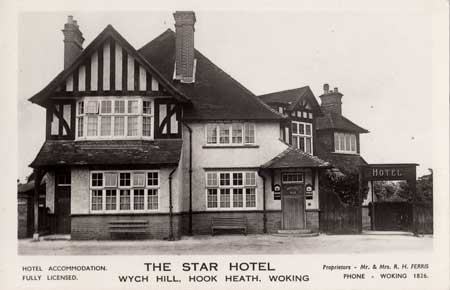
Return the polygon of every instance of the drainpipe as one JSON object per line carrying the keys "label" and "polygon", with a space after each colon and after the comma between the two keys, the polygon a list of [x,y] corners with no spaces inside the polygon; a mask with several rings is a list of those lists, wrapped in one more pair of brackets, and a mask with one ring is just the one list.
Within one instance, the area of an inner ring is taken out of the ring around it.
{"label": "drainpipe", "polygon": [[192,131],[191,126],[190,128],[184,120],[183,122],[184,126],[188,129],[189,133],[189,220],[188,235],[192,237],[192,171],[193,173],[192,166]]}
{"label": "drainpipe", "polygon": [[262,175],[260,170],[258,170],[258,174],[263,180],[263,233],[267,233],[267,224],[266,207],[266,190],[265,186],[266,182],[266,178]]}
{"label": "drainpipe", "polygon": [[173,229],[173,211],[172,192],[172,176],[174,172],[175,172],[177,168],[176,167],[170,172],[169,177],[169,218],[170,222],[169,237],[169,241],[173,241],[174,240]]}

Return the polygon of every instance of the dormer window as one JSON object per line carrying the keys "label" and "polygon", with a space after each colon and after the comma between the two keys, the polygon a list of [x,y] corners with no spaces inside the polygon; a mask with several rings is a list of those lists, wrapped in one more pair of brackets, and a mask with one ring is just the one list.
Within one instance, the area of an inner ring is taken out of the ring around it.
{"label": "dormer window", "polygon": [[77,139],[80,140],[90,139],[94,140],[99,139],[122,139],[153,138],[153,122],[154,103],[152,99],[136,97],[132,98],[116,97],[106,97],[102,98],[94,97],[87,97],[77,103]]}
{"label": "dormer window", "polygon": [[344,153],[357,154],[357,139],[355,134],[349,133],[341,133],[335,132],[334,135],[334,140],[335,152],[340,153]]}

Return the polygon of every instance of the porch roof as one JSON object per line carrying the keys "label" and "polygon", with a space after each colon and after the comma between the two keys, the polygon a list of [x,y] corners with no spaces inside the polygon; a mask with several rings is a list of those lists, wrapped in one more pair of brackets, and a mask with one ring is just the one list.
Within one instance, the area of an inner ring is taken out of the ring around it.
{"label": "porch roof", "polygon": [[324,161],[317,157],[304,152],[291,146],[282,152],[271,160],[262,165],[261,164],[261,168],[304,168],[318,167],[327,168],[332,167],[330,163]]}
{"label": "porch roof", "polygon": [[48,140],[44,143],[35,159],[30,165],[33,168],[54,166],[71,165],[175,165],[179,162],[182,145],[182,140],[156,140],[152,141],[136,140],[79,141]]}

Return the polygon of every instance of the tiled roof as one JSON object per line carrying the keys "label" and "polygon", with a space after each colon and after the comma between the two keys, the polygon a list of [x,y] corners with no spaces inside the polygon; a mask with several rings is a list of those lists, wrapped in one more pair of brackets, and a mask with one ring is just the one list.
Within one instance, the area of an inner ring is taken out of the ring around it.
{"label": "tiled roof", "polygon": [[313,156],[291,146],[271,160],[261,166],[261,168],[298,168],[321,167],[331,167],[330,164],[326,162],[315,156]]}
{"label": "tiled roof", "polygon": [[259,98],[268,104],[275,103],[283,104],[287,105],[288,110],[293,110],[300,101],[304,100],[308,102],[312,106],[314,110],[322,114],[320,107],[314,95],[309,86],[305,86],[299,88],[270,93],[268,94],[260,95]]}
{"label": "tiled roof", "polygon": [[317,117],[316,129],[319,130],[332,129],[336,129],[346,131],[361,133],[369,133],[369,131],[355,124],[351,121],[345,117],[340,115],[331,113],[328,113],[323,116],[318,118]]}
{"label": "tiled roof", "polygon": [[193,105],[186,108],[184,112],[184,118],[191,120],[226,120],[230,119],[251,120],[274,120],[283,119],[282,115],[272,109],[246,88],[222,70],[197,50],[195,50],[196,66],[195,83],[182,83],[173,80],[173,75],[175,59],[175,33],[169,29],[162,34],[147,44],[139,50],[139,53],[161,73],[166,79],[171,81],[173,85],[190,99]]}
{"label": "tiled roof", "polygon": [[69,165],[175,165],[179,162],[182,145],[182,140],[162,140],[154,141],[132,140],[92,141],[59,141],[46,141],[43,145],[37,156],[30,166],[34,168],[39,167]]}

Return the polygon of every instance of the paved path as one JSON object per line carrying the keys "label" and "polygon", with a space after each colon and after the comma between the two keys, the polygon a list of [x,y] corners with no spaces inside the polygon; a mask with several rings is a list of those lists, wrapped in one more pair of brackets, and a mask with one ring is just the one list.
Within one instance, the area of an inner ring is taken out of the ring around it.
{"label": "paved path", "polygon": [[416,252],[432,251],[432,236],[416,237],[411,236],[361,235],[323,235],[305,238],[297,237],[282,237],[270,235],[220,235],[215,237],[205,236],[184,237],[180,240],[176,241],[145,240],[137,241],[47,241],[33,242],[29,240],[19,240],[18,251],[20,255],[200,255],[205,254],[209,255],[220,254],[228,255],[235,254],[336,254],[359,253]]}

